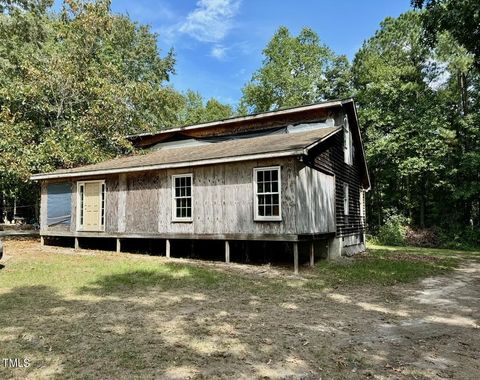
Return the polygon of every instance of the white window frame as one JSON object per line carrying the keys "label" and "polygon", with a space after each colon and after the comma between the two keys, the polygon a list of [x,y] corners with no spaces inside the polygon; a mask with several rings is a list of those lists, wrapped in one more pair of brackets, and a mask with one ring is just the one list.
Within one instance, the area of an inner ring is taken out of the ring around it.
{"label": "white window frame", "polygon": [[360,198],[359,202],[360,206],[360,215],[362,218],[362,223],[365,216],[365,191],[362,189],[360,189]]}
{"label": "white window frame", "polygon": [[344,119],[344,162],[349,165],[353,165],[353,151],[352,136],[347,116],[345,116]]}
{"label": "white window frame", "polygon": [[343,185],[343,197],[344,215],[348,216],[350,211],[349,202],[350,195],[349,194],[349,187],[348,183],[344,182]]}
{"label": "white window frame", "polygon": [[[85,226],[81,222],[81,215],[83,212],[81,195],[80,191],[80,187],[83,186],[84,190],[83,194],[85,194],[85,183],[100,183],[99,190],[100,207],[99,220],[99,230],[95,231],[105,231],[106,213],[106,196],[107,192],[105,180],[90,180],[88,181],[81,181],[77,182],[77,196],[76,217],[76,221],[77,231],[83,231]],[[104,198],[102,203],[102,193],[104,190]],[[103,224],[102,221],[102,216],[103,218]]]}
{"label": "white window frame", "polygon": [[[194,211],[193,204],[193,173],[182,174],[172,175],[172,222],[193,222],[193,209]],[[175,183],[177,178],[190,178],[190,196],[180,197],[176,197],[175,192]],[[176,215],[177,207],[176,200],[183,198],[190,198],[191,202],[191,217],[177,217]]]}
{"label": "white window frame", "polygon": [[[254,206],[254,221],[282,221],[282,193],[281,170],[281,166],[271,166],[267,167],[258,167],[253,169],[253,184]],[[257,177],[257,173],[261,171],[271,171],[275,169],[278,173],[278,192],[262,193],[260,194],[278,194],[279,200],[279,216],[263,216],[259,215],[258,210],[258,196]]]}

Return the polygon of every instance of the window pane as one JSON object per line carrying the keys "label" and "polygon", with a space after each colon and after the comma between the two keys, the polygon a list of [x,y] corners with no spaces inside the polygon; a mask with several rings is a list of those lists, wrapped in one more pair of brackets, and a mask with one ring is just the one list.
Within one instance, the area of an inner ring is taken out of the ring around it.
{"label": "window pane", "polygon": [[191,198],[187,198],[186,201],[186,207],[191,208]]}
{"label": "window pane", "polygon": [[265,171],[264,174],[265,181],[270,181],[271,176],[271,172],[269,171]]}
{"label": "window pane", "polygon": [[275,194],[277,195],[273,195],[272,198],[272,204],[277,205],[279,204],[279,195]]}
{"label": "window pane", "polygon": [[277,181],[278,179],[278,170],[274,170],[273,172],[272,170],[272,180]]}
{"label": "window pane", "polygon": [[271,192],[271,184],[272,183],[269,182],[265,183],[264,187],[264,191],[267,192]]}
{"label": "window pane", "polygon": [[274,192],[278,192],[278,181],[274,182],[272,184],[272,190],[270,191]]}
{"label": "window pane", "polygon": [[186,188],[186,196],[191,196],[191,187],[190,186]]}
{"label": "window pane", "polygon": [[263,171],[257,171],[257,182],[262,182],[264,177],[263,175]]}
{"label": "window pane", "polygon": [[263,195],[259,195],[258,198],[258,204],[260,205],[264,205],[265,203],[265,196]]}
{"label": "window pane", "polygon": [[279,216],[279,207],[278,205],[274,205],[273,208],[273,215],[275,216]]}
{"label": "window pane", "polygon": [[260,205],[258,211],[259,216],[265,216],[264,206]]}
{"label": "window pane", "polygon": [[272,206],[268,205],[266,206],[265,207],[265,216],[272,216]]}
{"label": "window pane", "polygon": [[186,217],[189,217],[190,219],[191,215],[191,208],[187,208],[189,209],[186,209]]}
{"label": "window pane", "polygon": [[263,184],[262,182],[258,182],[257,185],[257,193],[262,193],[264,192],[263,188]]}
{"label": "window pane", "polygon": [[180,187],[181,183],[181,178],[177,178],[179,177],[175,178],[175,187]]}
{"label": "window pane", "polygon": [[191,177],[186,177],[186,186],[189,186],[190,188],[191,184]]}

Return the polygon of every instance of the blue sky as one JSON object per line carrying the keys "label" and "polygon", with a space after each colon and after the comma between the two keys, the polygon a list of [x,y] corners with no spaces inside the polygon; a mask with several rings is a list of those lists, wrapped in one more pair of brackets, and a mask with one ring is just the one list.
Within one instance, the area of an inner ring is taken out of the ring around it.
{"label": "blue sky", "polygon": [[241,89],[262,62],[262,50],[280,25],[286,25],[294,35],[307,25],[317,32],[321,40],[338,54],[345,54],[351,59],[365,40],[374,34],[382,20],[388,16],[396,17],[410,8],[410,0],[276,0],[129,0],[112,0],[112,10],[117,13],[128,14],[130,18],[141,23],[150,25],[152,30],[159,34],[159,45],[164,54],[170,47],[174,48],[177,60],[176,69],[177,73],[172,79],[173,86],[182,91],[189,89],[197,90],[206,98],[214,97],[223,102],[235,105],[241,96]]}

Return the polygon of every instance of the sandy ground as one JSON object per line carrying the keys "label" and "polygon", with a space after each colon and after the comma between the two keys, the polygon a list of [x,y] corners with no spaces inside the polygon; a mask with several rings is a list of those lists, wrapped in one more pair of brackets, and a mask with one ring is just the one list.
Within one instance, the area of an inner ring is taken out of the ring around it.
{"label": "sandy ground", "polygon": [[[478,379],[480,375],[480,262],[464,260],[459,268],[449,275],[425,279],[413,284],[384,287],[365,286],[320,290],[305,290],[296,286],[301,280],[278,268],[259,267],[202,262],[198,265],[247,276],[253,289],[272,278],[283,277],[292,284],[287,290],[263,292],[229,286],[212,290],[200,288],[162,290],[151,286],[135,290],[128,294],[113,292],[107,296],[95,294],[61,294],[47,287],[33,289],[0,289],[1,297],[31,297],[26,306],[35,308],[35,313],[26,313],[24,304],[11,314],[12,321],[0,321],[0,357],[10,350],[30,355],[36,362],[27,370],[10,371],[0,367],[0,377],[35,378],[164,378],[168,379],[207,378],[338,379]],[[6,268],[10,260],[59,254],[73,255],[70,249],[55,248],[47,251],[34,242],[28,249],[16,250],[16,242],[7,242]],[[144,260],[166,260],[146,256]]]}

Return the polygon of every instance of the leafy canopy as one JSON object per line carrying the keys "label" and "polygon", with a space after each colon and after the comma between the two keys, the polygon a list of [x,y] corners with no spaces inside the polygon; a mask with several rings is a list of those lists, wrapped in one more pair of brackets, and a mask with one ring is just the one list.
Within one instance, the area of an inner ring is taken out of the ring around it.
{"label": "leafy canopy", "polygon": [[286,27],[280,27],[266,47],[263,52],[265,57],[261,68],[253,74],[252,79],[244,87],[240,107],[243,112],[261,112],[280,108],[307,104],[333,98],[339,98],[349,96],[351,91],[349,64],[346,56],[338,56],[326,46],[320,42],[318,35],[310,28],[304,28],[297,37],[292,36]]}

